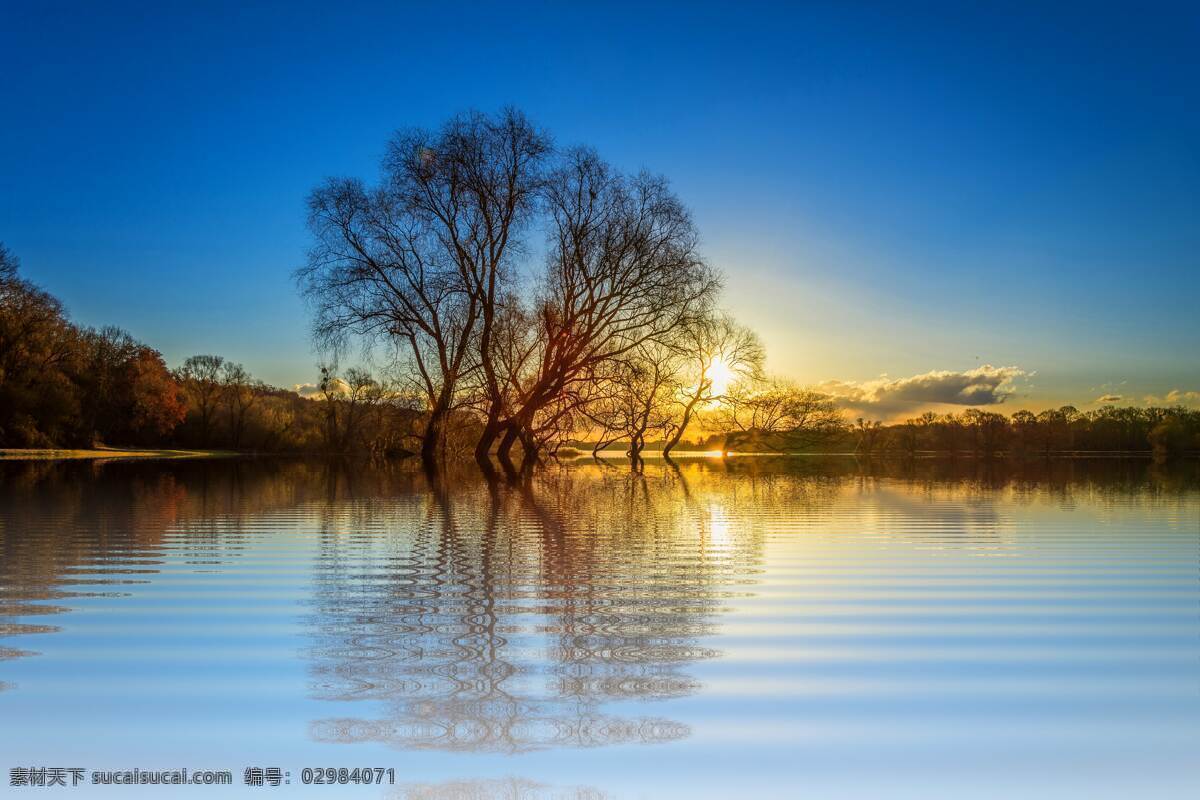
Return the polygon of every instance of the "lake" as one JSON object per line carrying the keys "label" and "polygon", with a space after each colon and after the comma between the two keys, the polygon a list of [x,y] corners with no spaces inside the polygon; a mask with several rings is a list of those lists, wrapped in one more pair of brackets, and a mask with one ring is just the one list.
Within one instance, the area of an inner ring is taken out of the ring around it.
{"label": "lake", "polygon": [[[640,475],[619,460],[555,464],[517,481],[487,481],[472,466],[430,479],[412,464],[369,467],[286,460],[0,463],[0,763],[7,792],[12,768],[83,768],[86,782],[95,771],[230,770],[232,787],[86,786],[79,797],[290,796],[396,798],[1023,798],[1184,797],[1200,784],[1200,467],[1117,459],[999,463],[743,457],[648,461]],[[379,767],[385,783],[305,784],[328,777],[336,783]],[[246,768],[268,770],[265,786],[245,785]]]}

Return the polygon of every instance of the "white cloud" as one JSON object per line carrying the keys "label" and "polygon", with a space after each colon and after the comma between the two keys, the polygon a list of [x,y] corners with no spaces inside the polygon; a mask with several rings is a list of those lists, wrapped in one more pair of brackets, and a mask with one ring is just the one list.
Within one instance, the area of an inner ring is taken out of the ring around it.
{"label": "white cloud", "polygon": [[1121,401],[1124,399],[1122,395],[1118,394],[1113,394],[1105,394],[1097,398],[1094,402],[1102,404],[1113,404]]}
{"label": "white cloud", "polygon": [[971,370],[961,371],[936,370],[906,378],[892,379],[885,375],[875,380],[863,382],[829,381],[817,387],[821,391],[835,397],[843,406],[881,417],[908,411],[917,411],[924,406],[937,405],[984,406],[1002,404],[1016,392],[1015,379],[1031,374],[1016,366],[998,367],[984,365]]}

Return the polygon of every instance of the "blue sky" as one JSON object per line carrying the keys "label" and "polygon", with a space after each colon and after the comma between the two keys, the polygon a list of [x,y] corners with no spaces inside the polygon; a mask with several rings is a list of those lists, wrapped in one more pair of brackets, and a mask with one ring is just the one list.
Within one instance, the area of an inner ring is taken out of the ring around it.
{"label": "blue sky", "polygon": [[221,352],[277,385],[310,381],[315,371],[305,312],[290,277],[307,249],[304,197],[325,175],[373,176],[387,136],[399,126],[434,126],[458,110],[516,105],[565,144],[588,142],[621,166],[665,173],[695,213],[709,257],[727,273],[726,306],[764,335],[771,368],[806,383],[888,385],[932,372],[962,373],[989,365],[1017,368],[1004,410],[1117,394],[1127,399],[1200,389],[1200,54],[1200,12],[1194,4],[1054,5],[919,4],[902,13],[881,4],[631,4],[589,8],[581,4],[204,4],[204,8],[0,2],[0,108],[0,239],[21,257],[25,274],[64,300],[76,321],[120,324],[176,362],[195,352]]}

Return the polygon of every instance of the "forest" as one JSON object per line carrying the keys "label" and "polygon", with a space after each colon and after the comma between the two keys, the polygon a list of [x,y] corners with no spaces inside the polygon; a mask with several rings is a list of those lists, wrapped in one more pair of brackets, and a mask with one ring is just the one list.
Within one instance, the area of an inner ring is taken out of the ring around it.
{"label": "forest", "polygon": [[[325,355],[311,392],[267,386],[234,360],[201,353],[172,368],[157,350],[116,327],[88,328],[73,324],[60,301],[21,276],[17,256],[0,246],[0,448],[163,446],[255,452],[417,455],[430,464],[461,457],[513,469],[573,451],[621,450],[637,463],[646,451],[758,452],[948,453],[981,456],[1143,451],[1166,455],[1200,450],[1200,412],[1183,407],[1104,407],[1083,413],[1071,407],[1005,415],[972,407],[958,414],[928,414],[892,424],[851,418],[836,398],[766,372],[764,347],[756,334],[720,308],[722,275],[702,257],[694,221],[665,178],[646,172],[625,174],[587,147],[560,147],[515,109],[492,115],[463,113],[436,130],[402,130],[389,141],[377,181],[335,177],[315,188],[307,199],[312,246],[295,279],[312,312],[314,338]],[[337,366],[354,352],[374,368]]]}

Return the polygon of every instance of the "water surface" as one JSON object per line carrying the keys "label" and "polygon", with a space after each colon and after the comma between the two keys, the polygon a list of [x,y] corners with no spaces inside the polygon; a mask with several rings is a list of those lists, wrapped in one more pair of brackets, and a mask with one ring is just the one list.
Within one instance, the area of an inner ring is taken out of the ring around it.
{"label": "water surface", "polygon": [[[1195,461],[1162,467],[1141,461],[1052,461],[1019,465],[746,458],[649,463],[640,475],[618,461],[555,465],[519,482],[489,482],[469,468],[432,481],[409,465],[371,467],[292,461],[1,464],[0,498],[0,768],[28,765],[122,769],[230,769],[234,787],[82,787],[85,795],[131,797],[258,795],[415,798],[1060,797],[1188,796],[1200,778],[1200,478]],[[304,767],[391,767],[394,786],[301,786]],[[287,789],[243,787],[246,766],[278,767],[291,775]]]}

